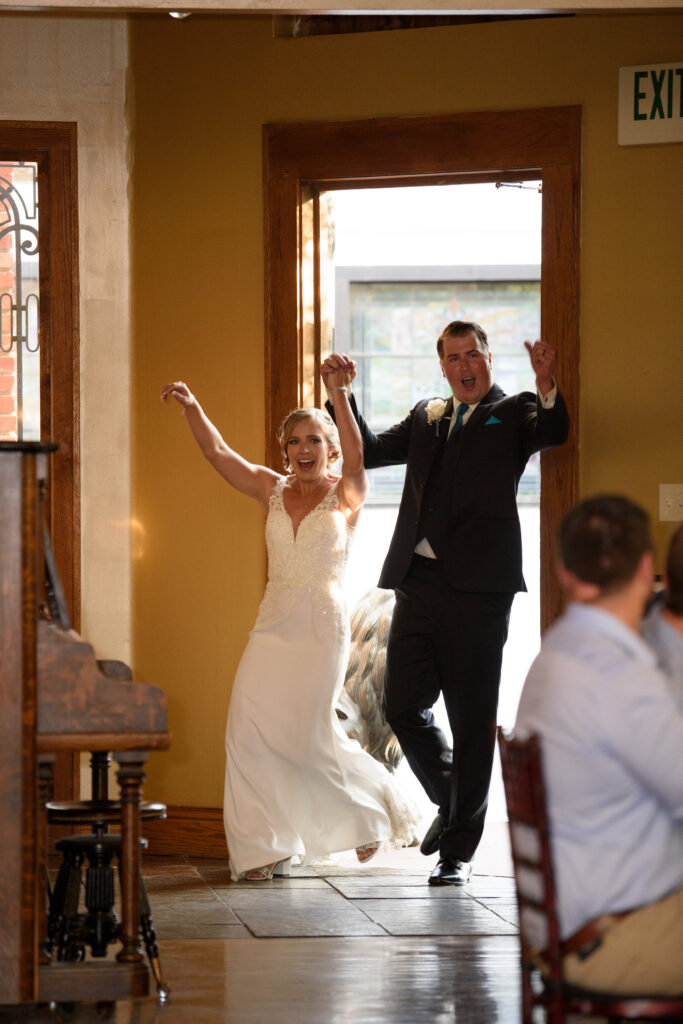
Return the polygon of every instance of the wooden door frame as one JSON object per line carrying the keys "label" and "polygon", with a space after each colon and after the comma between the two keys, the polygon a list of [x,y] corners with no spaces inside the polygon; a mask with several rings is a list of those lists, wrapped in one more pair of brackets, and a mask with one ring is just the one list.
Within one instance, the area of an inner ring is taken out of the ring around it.
{"label": "wooden door frame", "polygon": [[[49,458],[46,504],[52,543],[72,625],[78,632],[81,618],[80,453],[79,313],[77,154],[77,125],[70,122],[48,122],[0,121],[0,160],[36,162],[38,166],[40,311],[39,317],[41,396],[41,440],[56,442],[60,447]],[[54,794],[56,799],[71,799],[77,796],[79,787],[78,755],[64,753],[57,756],[54,772]]]}
{"label": "wooden door frame", "polygon": [[0,121],[0,160],[36,162],[38,166],[39,216],[39,252],[47,258],[40,260],[41,430],[41,440],[55,441],[60,447],[50,458],[48,505],[52,543],[73,626],[78,630],[80,625],[80,495],[78,245],[77,177],[77,132],[75,123]]}
{"label": "wooden door frame", "polygon": [[435,184],[516,177],[543,179],[541,334],[557,347],[557,378],[571,412],[571,433],[566,445],[541,455],[541,628],[545,628],[561,612],[562,598],[554,571],[554,535],[557,522],[578,497],[579,309],[581,123],[580,106],[425,117],[389,118],[362,121],[267,124],[263,130],[265,263],[265,339],[266,447],[272,466],[280,462],[273,434],[288,411],[301,403],[299,326],[298,321],[299,227],[302,196],[314,187],[354,187]]}

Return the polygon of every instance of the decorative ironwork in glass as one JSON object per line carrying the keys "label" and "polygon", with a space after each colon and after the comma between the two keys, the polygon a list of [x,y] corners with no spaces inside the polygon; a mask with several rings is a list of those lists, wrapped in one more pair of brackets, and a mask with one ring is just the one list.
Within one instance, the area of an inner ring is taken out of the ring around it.
{"label": "decorative ironwork in glass", "polygon": [[40,379],[38,206],[37,164],[21,162],[0,163],[0,440],[40,440]]}

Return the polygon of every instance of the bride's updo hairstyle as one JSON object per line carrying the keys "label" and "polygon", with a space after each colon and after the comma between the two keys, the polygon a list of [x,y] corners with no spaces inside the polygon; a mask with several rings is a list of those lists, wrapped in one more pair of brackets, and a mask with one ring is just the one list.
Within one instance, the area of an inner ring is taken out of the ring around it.
{"label": "bride's updo hairstyle", "polygon": [[280,447],[285,471],[291,470],[291,465],[287,451],[287,444],[294,430],[298,424],[307,419],[312,419],[320,429],[329,447],[328,461],[331,463],[340,458],[341,452],[338,431],[334,422],[327,412],[316,408],[300,408],[289,413],[280,426],[276,434],[276,438]]}

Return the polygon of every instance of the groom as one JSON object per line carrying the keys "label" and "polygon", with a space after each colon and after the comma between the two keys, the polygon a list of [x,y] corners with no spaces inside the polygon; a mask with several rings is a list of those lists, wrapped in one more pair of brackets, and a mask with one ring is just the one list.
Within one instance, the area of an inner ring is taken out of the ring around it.
{"label": "groom", "polygon": [[[461,885],[469,879],[472,857],[482,836],[491,773],[502,654],[514,593],[526,589],[522,574],[521,534],[516,502],[517,486],[530,454],[565,442],[569,424],[566,406],[553,380],[554,350],[544,342],[525,343],[536,375],[537,395],[525,392],[508,397],[492,379],[492,358],[485,331],[475,322],[454,321],[445,328],[436,343],[442,371],[454,395],[450,400],[419,401],[402,422],[375,436],[351,402],[362,433],[366,468],[407,463],[406,478],[396,526],[378,585],[397,593],[387,650],[384,711],[410,765],[438,812],[421,845],[424,855],[440,850],[440,858],[428,881],[433,885]],[[452,747],[436,724],[431,709],[442,692],[452,734]],[[356,372],[352,359],[336,352],[322,363],[323,381],[334,368]]]}

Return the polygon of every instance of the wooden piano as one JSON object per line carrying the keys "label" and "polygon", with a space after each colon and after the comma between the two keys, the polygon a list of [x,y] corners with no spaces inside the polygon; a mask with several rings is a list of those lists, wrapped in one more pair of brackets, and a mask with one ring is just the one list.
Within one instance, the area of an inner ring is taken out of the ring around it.
{"label": "wooden piano", "polygon": [[[0,847],[0,1010],[8,1005],[54,1002],[109,1001],[148,994],[150,973],[140,948],[138,878],[140,852],[139,809],[147,752],[169,747],[165,696],[158,686],[110,679],[101,672],[92,649],[75,635],[39,617],[43,596],[42,492],[49,452],[56,446],[35,442],[0,442]],[[46,891],[45,876],[45,814],[38,788],[38,764],[60,751],[115,751],[121,800],[121,946],[115,961],[53,962],[45,952]]]}

